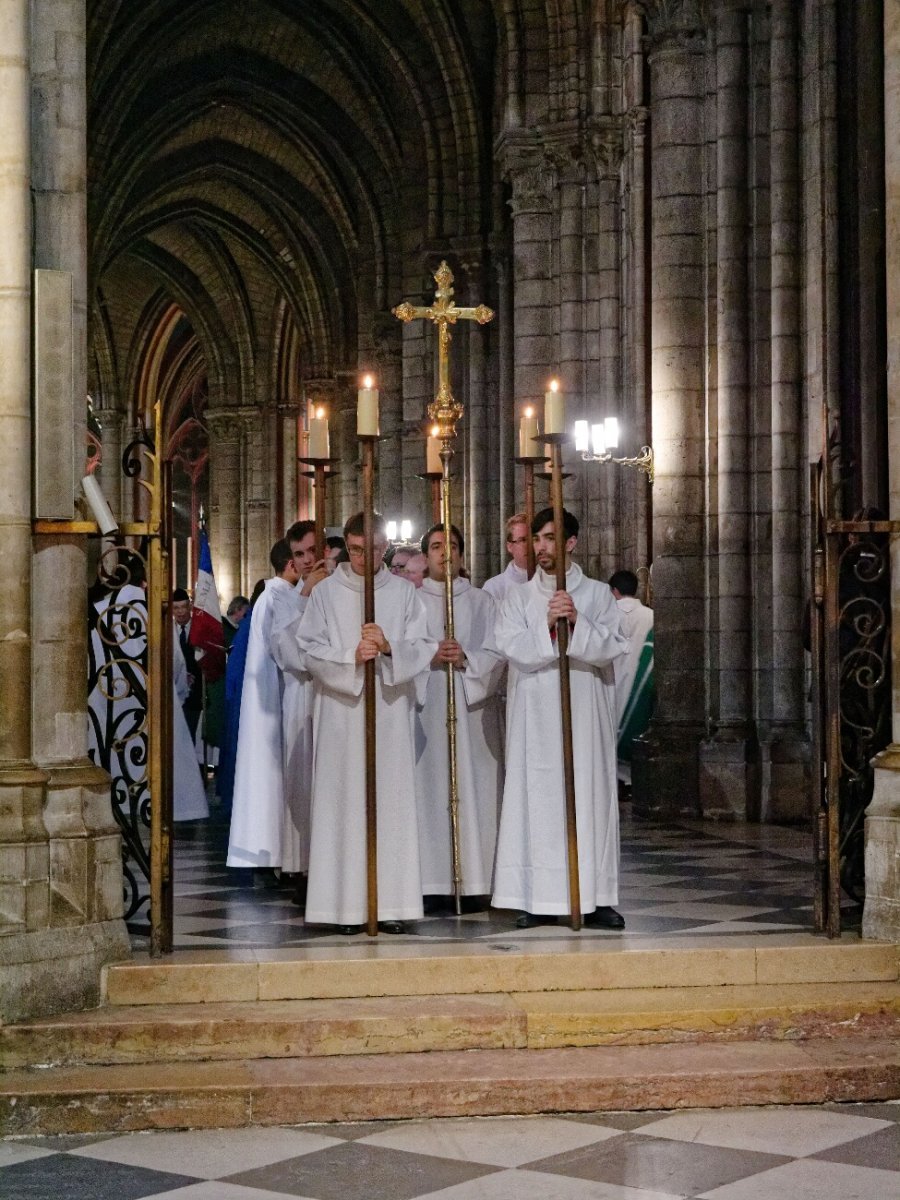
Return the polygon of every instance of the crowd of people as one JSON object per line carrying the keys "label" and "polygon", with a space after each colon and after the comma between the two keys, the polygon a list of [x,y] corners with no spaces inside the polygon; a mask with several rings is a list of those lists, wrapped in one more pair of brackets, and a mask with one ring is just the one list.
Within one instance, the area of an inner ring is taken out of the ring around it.
{"label": "crowd of people", "polygon": [[[271,549],[272,576],[230,603],[226,620],[233,632],[226,671],[217,791],[230,819],[227,867],[273,874],[293,887],[307,923],[357,934],[366,922],[366,865],[364,667],[375,662],[378,922],[384,932],[400,932],[425,914],[456,910],[449,798],[447,663],[454,665],[459,872],[464,912],[493,907],[517,910],[520,928],[554,920],[569,913],[569,898],[557,622],[567,620],[582,923],[611,930],[625,927],[618,905],[619,790],[630,783],[630,747],[648,721],[652,704],[652,610],[637,600],[638,580],[630,571],[617,571],[608,584],[588,577],[572,559],[580,528],[574,515],[565,511],[561,537],[547,508],[528,527],[523,513],[507,520],[508,567],[477,589],[466,575],[462,532],[433,525],[417,545],[388,546],[384,520],[374,517],[375,621],[363,619],[365,556],[363,516],[356,513],[318,559],[314,523],[297,521]],[[190,617],[189,597],[175,593],[172,615],[182,633]],[[453,579],[454,638],[445,636],[446,573]],[[556,559],[565,555],[565,589],[556,586]],[[533,541],[537,570],[528,580],[528,539]],[[190,726],[195,704],[188,688],[183,713]]]}

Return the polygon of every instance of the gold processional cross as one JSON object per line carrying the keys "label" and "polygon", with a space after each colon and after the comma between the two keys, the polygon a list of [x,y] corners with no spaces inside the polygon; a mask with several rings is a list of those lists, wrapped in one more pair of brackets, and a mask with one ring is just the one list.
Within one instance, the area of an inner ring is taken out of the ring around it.
{"label": "gold processional cross", "polygon": [[[450,466],[457,423],[463,415],[463,405],[455,400],[451,392],[449,355],[452,338],[450,327],[460,320],[474,320],[483,326],[494,318],[494,311],[484,305],[473,307],[457,307],[454,302],[453,275],[446,261],[442,261],[433,276],[437,286],[433,305],[416,307],[405,301],[392,310],[394,316],[404,322],[420,319],[430,320],[438,327],[439,343],[439,386],[435,400],[428,406],[428,417],[437,426],[441,444],[441,519],[445,540],[445,636],[454,641],[453,582],[451,568],[450,538],[451,520],[451,491]],[[459,830],[459,808],[456,739],[456,708],[454,666],[447,662],[447,717],[449,784],[449,811],[451,831],[452,869],[456,914],[461,914],[462,885]]]}

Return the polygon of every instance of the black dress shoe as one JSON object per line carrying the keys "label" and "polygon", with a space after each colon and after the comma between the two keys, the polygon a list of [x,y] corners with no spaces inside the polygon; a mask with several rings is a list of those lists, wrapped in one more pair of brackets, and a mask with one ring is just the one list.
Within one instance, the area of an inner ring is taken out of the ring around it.
{"label": "black dress shoe", "polygon": [[586,915],[583,920],[583,924],[588,927],[616,930],[624,929],[625,921],[621,914],[609,906],[602,906],[597,908],[591,913]]}
{"label": "black dress shoe", "polygon": [[394,935],[403,934],[408,931],[404,922],[396,920],[388,920],[390,921],[379,922],[379,929],[385,933]]}
{"label": "black dress shoe", "polygon": [[542,925],[557,924],[557,917],[553,915],[534,914],[526,912],[522,912],[518,917],[516,921],[516,927],[522,929],[533,928]]}
{"label": "black dress shoe", "polygon": [[350,936],[357,935],[362,933],[364,926],[360,925],[342,925],[338,927],[338,931],[341,935]]}

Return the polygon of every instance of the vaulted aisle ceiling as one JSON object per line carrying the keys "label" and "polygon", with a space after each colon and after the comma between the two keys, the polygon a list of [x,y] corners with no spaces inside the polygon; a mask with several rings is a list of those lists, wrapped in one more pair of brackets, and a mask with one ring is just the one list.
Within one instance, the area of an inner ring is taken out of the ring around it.
{"label": "vaulted aisle ceiling", "polygon": [[207,355],[211,399],[262,398],[278,371],[271,357],[289,324],[297,331],[304,375],[315,378],[352,366],[357,359],[360,314],[384,310],[403,293],[404,255],[480,237],[488,227],[491,201],[489,172],[495,56],[495,14],[482,0],[194,0],[156,0],[138,5],[122,0],[89,2],[89,221],[95,388],[113,383],[133,395],[142,351],[130,335],[142,325],[146,339],[172,299],[184,310]]}

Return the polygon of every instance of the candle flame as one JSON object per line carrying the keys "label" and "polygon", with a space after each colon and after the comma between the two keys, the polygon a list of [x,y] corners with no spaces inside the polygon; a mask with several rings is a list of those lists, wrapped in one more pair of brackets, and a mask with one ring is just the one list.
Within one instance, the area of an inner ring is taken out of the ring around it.
{"label": "candle flame", "polygon": [[559,388],[559,381],[555,378],[550,381],[549,388],[554,393],[558,392]]}
{"label": "candle flame", "polygon": [[374,379],[370,374],[366,374],[363,379],[363,387],[368,390],[372,389],[374,385]]}
{"label": "candle flame", "polygon": [[316,415],[317,419],[323,419],[325,415],[325,411],[324,407],[319,406],[316,410]]}
{"label": "candle flame", "polygon": [[534,414],[534,410],[532,406],[527,406],[524,410],[524,414],[525,418],[529,419],[533,418]]}
{"label": "candle flame", "polygon": [[440,428],[438,425],[434,425],[431,427],[430,436],[433,438],[437,438],[440,432]]}

